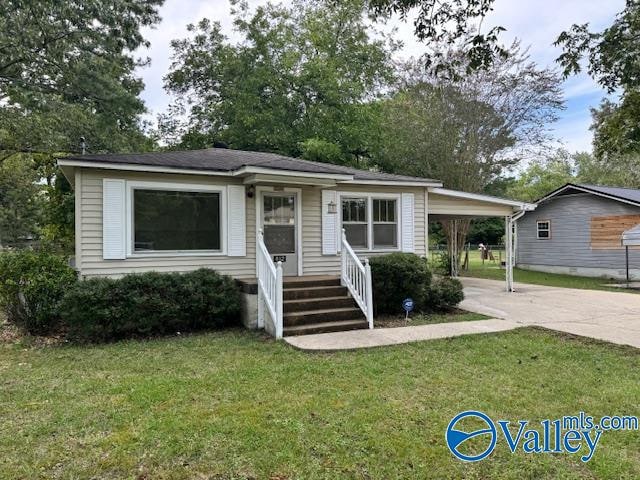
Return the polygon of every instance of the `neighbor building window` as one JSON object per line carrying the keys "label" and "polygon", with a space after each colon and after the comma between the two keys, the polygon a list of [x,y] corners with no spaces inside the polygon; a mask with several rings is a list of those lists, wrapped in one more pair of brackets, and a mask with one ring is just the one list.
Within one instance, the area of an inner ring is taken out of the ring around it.
{"label": "neighbor building window", "polygon": [[374,249],[396,248],[398,244],[397,239],[398,226],[397,221],[397,201],[394,199],[376,199],[374,198],[372,202],[373,214],[373,245]]}
{"label": "neighbor building window", "polygon": [[133,189],[133,240],[134,252],[164,251],[221,251],[221,194],[217,192],[173,191],[167,190]]}
{"label": "neighbor building window", "polygon": [[543,220],[545,221],[537,221],[537,238],[540,239],[550,239],[551,237],[551,222],[547,220]]}
{"label": "neighbor building window", "polygon": [[357,248],[368,248],[368,229],[367,198],[342,198],[342,223],[346,236],[347,240],[352,247]]}

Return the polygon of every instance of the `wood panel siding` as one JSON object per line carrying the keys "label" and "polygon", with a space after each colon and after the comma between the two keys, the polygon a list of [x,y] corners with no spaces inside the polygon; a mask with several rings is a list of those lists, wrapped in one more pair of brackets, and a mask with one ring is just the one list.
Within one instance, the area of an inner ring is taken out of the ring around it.
{"label": "wood panel siding", "polygon": [[632,228],[640,223],[640,214],[636,215],[624,215],[602,216],[595,216],[591,218],[591,249],[623,249],[621,242],[622,233]]}
{"label": "wood panel siding", "polygon": [[[585,193],[556,197],[539,205],[536,210],[525,214],[518,222],[516,259],[518,264],[556,266],[579,268],[625,270],[625,253],[623,249],[618,248],[619,244],[606,248],[592,248],[592,218],[605,217],[633,217],[640,216],[640,208],[627,204]],[[550,220],[552,232],[551,239],[536,239],[536,224],[538,220]],[[635,250],[630,253],[630,268],[640,270],[640,251]]]}

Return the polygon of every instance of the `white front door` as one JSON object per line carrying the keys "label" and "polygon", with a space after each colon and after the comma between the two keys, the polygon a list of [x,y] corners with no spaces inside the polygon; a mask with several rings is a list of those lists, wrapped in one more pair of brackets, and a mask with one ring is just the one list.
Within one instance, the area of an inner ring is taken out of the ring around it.
{"label": "white front door", "polygon": [[284,276],[295,276],[299,275],[298,254],[298,242],[299,238],[298,223],[298,194],[294,192],[263,192],[261,200],[262,212],[262,227],[264,234],[264,242],[274,262],[282,261],[283,272]]}

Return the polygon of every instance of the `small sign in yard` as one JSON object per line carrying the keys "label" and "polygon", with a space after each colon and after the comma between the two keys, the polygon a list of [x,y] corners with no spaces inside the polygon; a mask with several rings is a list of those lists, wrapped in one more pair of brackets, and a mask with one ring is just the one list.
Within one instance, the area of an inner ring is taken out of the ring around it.
{"label": "small sign in yard", "polygon": [[414,303],[413,299],[409,298],[407,298],[402,302],[402,306],[406,313],[405,320],[407,320],[410,312],[414,309]]}

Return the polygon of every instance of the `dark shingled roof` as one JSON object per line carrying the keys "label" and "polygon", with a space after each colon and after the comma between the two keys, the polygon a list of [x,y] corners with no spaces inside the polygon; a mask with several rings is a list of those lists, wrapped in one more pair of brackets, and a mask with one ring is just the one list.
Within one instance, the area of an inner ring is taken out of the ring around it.
{"label": "dark shingled roof", "polygon": [[547,201],[553,197],[585,192],[597,195],[604,195],[612,198],[613,199],[634,203],[640,205],[640,189],[636,189],[620,187],[601,186],[597,185],[569,183],[551,192],[535,202],[536,203]]}
{"label": "dark shingled roof", "polygon": [[595,185],[583,184],[579,184],[580,187],[607,195],[615,197],[622,199],[640,203],[640,189],[636,189],[620,187],[599,186]]}
{"label": "dark shingled roof", "polygon": [[70,156],[66,159],[90,162],[96,162],[96,167],[101,163],[153,166],[189,170],[201,170],[227,172],[232,172],[246,166],[262,167],[277,170],[285,170],[310,173],[354,175],[354,180],[396,181],[401,182],[427,182],[440,183],[438,180],[377,172],[366,171],[354,168],[287,157],[278,154],[246,151],[218,148],[211,148],[202,150],[141,153],[133,154],[90,154]]}

